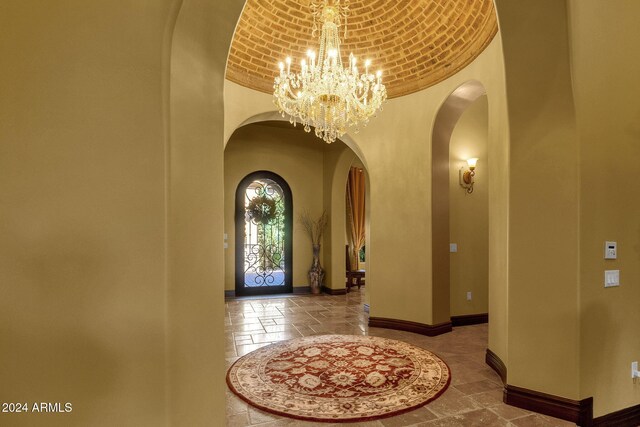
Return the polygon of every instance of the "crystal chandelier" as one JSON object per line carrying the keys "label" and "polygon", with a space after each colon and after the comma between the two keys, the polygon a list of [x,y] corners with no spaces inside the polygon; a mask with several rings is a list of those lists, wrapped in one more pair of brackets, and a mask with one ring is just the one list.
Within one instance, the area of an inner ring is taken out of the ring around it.
{"label": "crystal chandelier", "polygon": [[349,0],[311,0],[311,6],[314,22],[312,36],[316,35],[318,23],[321,23],[320,47],[316,62],[316,53],[310,49],[307,53],[308,60],[301,59],[299,72],[291,72],[292,59],[287,57],[285,63],[279,62],[280,74],[274,80],[274,101],[283,117],[287,114],[291,123],[295,126],[298,121],[304,126],[304,131],[309,132],[314,126],[316,136],[329,143],[342,136],[350,126],[357,132],[360,126],[365,126],[369,120],[380,108],[386,97],[386,89],[381,80],[382,72],[378,71],[375,76],[369,73],[371,61],[365,60],[363,74],[359,74],[356,58],[350,53],[348,67],[343,66],[340,50],[339,28],[343,18],[345,22],[345,34],[349,4]]}

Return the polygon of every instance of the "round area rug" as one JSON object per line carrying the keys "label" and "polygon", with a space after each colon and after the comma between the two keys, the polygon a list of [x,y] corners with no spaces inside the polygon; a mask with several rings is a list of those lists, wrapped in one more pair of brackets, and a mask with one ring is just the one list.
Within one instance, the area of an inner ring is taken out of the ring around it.
{"label": "round area rug", "polygon": [[391,416],[419,407],[436,398],[449,386],[451,376],[447,365],[433,353],[400,341],[370,336],[325,335],[305,337],[273,344],[254,351],[238,359],[227,373],[227,382],[231,390],[248,403],[263,410],[288,417],[312,421],[341,422],[355,422]]}

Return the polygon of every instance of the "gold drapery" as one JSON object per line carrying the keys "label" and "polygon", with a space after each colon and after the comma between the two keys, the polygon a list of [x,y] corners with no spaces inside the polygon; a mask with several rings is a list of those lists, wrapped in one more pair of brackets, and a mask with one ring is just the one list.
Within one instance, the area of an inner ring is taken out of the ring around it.
{"label": "gold drapery", "polygon": [[350,264],[352,270],[357,270],[359,261],[359,253],[365,242],[365,179],[363,170],[356,167],[351,167],[348,178],[346,195],[347,203],[347,215],[349,230],[348,236],[350,249]]}

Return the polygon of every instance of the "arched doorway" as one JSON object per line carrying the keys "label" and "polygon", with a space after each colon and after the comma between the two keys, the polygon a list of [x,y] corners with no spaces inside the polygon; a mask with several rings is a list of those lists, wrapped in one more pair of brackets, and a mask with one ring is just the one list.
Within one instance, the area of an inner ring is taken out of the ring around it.
{"label": "arched doorway", "polygon": [[237,296],[250,295],[260,295],[292,292],[292,223],[293,207],[290,187],[284,179],[275,173],[267,171],[258,171],[245,176],[237,187],[235,201],[235,243],[235,291]]}
{"label": "arched doorway", "polygon": [[367,220],[366,209],[366,173],[362,164],[355,163],[350,166],[345,187],[346,210],[346,233],[347,251],[346,255],[347,287],[347,293],[356,284],[359,290],[361,286],[365,281],[365,266],[366,224]]}
{"label": "arched doorway", "polygon": [[438,111],[434,123],[432,137],[432,157],[431,161],[432,191],[432,270],[434,323],[449,322],[451,317],[450,236],[450,141],[458,120],[471,104],[486,93],[484,86],[478,81],[473,80],[462,84],[447,97]]}

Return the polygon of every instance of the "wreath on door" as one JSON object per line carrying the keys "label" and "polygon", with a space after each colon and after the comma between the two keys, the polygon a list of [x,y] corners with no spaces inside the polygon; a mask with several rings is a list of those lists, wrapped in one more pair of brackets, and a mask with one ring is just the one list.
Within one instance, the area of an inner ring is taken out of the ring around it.
{"label": "wreath on door", "polygon": [[265,195],[259,195],[251,199],[247,207],[247,211],[250,219],[257,223],[267,224],[276,218],[276,201],[273,199]]}

